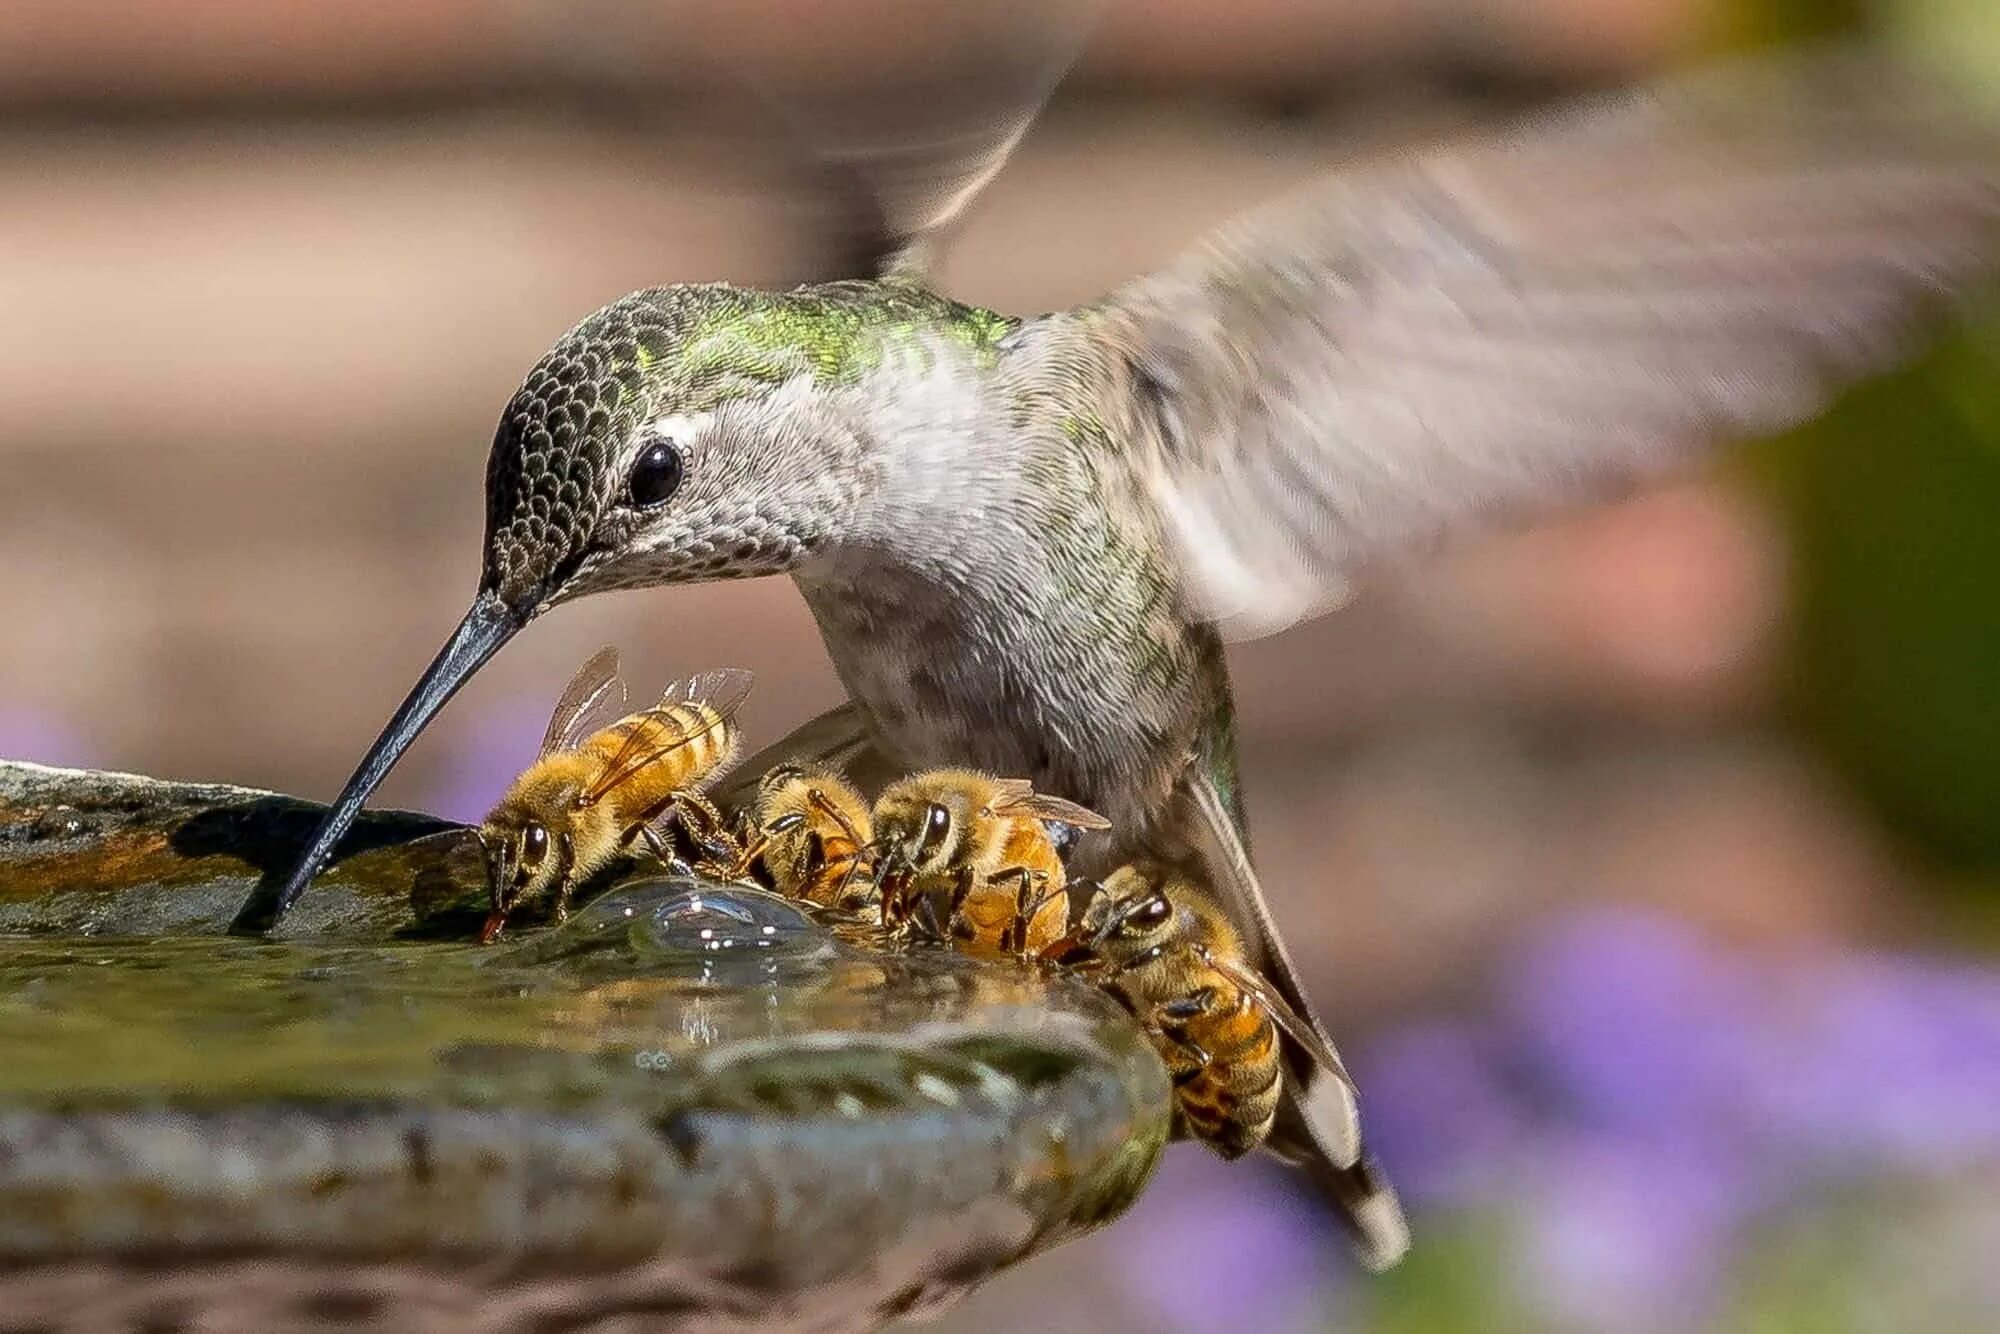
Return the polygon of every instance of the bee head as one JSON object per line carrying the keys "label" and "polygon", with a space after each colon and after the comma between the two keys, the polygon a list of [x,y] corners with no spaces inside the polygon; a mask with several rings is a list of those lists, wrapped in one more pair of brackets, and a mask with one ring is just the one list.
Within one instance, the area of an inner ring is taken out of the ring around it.
{"label": "bee head", "polygon": [[1163,890],[1164,878],[1156,869],[1136,864],[1122,867],[1108,876],[1085,910],[1079,930],[1087,948],[1093,951],[1110,950],[1123,956],[1161,944],[1174,929],[1177,909]]}
{"label": "bee head", "polygon": [[757,798],[759,802],[769,802],[784,792],[786,788],[804,777],[807,772],[803,766],[793,763],[784,763],[771,768],[757,781]]}
{"label": "bee head", "polygon": [[497,934],[502,923],[523,905],[543,901],[555,888],[574,857],[572,832],[560,815],[567,807],[553,802],[546,809],[504,800],[480,828],[486,854],[492,910],[488,926],[488,936]]}
{"label": "bee head", "polygon": [[965,795],[954,791],[899,787],[886,792],[876,811],[876,850],[887,868],[913,874],[940,873],[953,865],[966,839],[969,810]]}

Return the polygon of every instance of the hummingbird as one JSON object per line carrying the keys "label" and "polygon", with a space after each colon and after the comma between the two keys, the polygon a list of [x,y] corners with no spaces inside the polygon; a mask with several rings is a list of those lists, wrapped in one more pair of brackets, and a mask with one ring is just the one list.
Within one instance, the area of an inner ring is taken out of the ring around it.
{"label": "hummingbird", "polygon": [[[790,574],[813,614],[849,700],[772,751],[908,770],[955,764],[1023,778],[1109,818],[1077,853],[1102,867],[1143,854],[1196,866],[1246,932],[1275,986],[1305,1016],[1313,1013],[1263,899],[1248,848],[1225,646],[1337,608],[1357,579],[1465,531],[1664,472],[1729,437],[1771,433],[1816,414],[1853,381],[1893,367],[1937,316],[1989,269],[2000,244],[2000,147],[1921,79],[1905,81],[1872,57],[1758,59],[1583,101],[1492,131],[1346,168],[1227,224],[1167,267],[1073,309],[1019,316],[965,304],[934,290],[907,236],[879,276],[768,292],[715,283],[660,287],[617,299],[560,337],[503,410],[487,461],[484,557],[473,605],[353,774],[269,911],[245,907],[249,925],[268,925],[306,888],[372,790],[438,709],[516,633],[552,606],[604,590]],[[1308,1169],[1336,1203],[1370,1265],[1392,1264],[1408,1243],[1396,1197],[1361,1141],[1353,1093],[1298,1058],[1271,1149]]]}

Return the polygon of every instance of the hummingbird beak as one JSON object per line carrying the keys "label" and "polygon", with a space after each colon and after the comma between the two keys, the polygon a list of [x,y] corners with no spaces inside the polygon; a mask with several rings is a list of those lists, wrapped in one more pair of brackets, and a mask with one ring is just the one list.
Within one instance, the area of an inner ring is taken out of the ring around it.
{"label": "hummingbird beak", "polygon": [[241,931],[265,931],[276,925],[321,869],[371,794],[439,709],[526,623],[528,616],[510,609],[494,592],[482,592],[448,641],[374,743],[320,823],[305,853],[266,912],[262,886],[243,907],[232,928]]}

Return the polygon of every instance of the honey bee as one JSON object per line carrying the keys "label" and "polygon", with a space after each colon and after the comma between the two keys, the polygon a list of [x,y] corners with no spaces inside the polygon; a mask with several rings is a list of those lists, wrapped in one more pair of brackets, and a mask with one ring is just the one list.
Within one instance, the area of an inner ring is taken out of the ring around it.
{"label": "honey bee", "polygon": [[555,707],[535,761],[512,784],[481,825],[491,884],[492,910],[479,938],[490,943],[523,905],[545,905],[556,922],[566,918],[576,887],[620,857],[644,851],[670,864],[684,864],[683,849],[702,868],[736,864],[741,853],[716,810],[700,790],[720,776],[733,757],[740,737],[731,719],[752,686],[751,673],[734,668],[702,673],[670,684],[653,707],[617,718],[627,700],[614,647],[594,654],[575,674]]}
{"label": "honey bee", "polygon": [[[873,809],[885,925],[917,924],[971,955],[1034,955],[1060,938],[1067,927],[1069,913],[1063,850],[1057,840],[1080,830],[1109,828],[1105,818],[1073,802],[1033,791],[1028,780],[999,778],[973,770],[937,769],[905,778],[882,791]],[[1068,828],[1064,835],[1051,830],[1050,821]],[[938,921],[940,899],[945,904],[943,925]]]}
{"label": "honey bee", "polygon": [[1231,1160],[1261,1146],[1271,1134],[1286,1082],[1280,1030],[1351,1093],[1352,1083],[1339,1057],[1312,1024],[1296,1013],[1246,960],[1242,940],[1219,907],[1192,880],[1163,866],[1142,862],[1121,867],[1103,880],[1072,933],[1042,952],[1045,959],[1067,964],[1105,988],[1135,1014],[1153,1036],[1174,1080],[1179,1128]]}
{"label": "honey bee", "polygon": [[754,864],[762,868],[772,887],[789,898],[865,914],[879,909],[880,893],[873,872],[871,811],[865,799],[842,775],[828,766],[785,765],[772,769],[761,778],[742,819],[743,861],[738,873]]}

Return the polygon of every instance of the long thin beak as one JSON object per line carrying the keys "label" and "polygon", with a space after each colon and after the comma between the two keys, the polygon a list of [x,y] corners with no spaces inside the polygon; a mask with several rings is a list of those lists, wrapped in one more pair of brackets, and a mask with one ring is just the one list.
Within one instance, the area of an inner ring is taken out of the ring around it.
{"label": "long thin beak", "polygon": [[494,593],[482,593],[358,766],[314,833],[307,849],[265,915],[261,888],[237,915],[237,930],[267,930],[275,925],[317,875],[374,790],[439,709],[525,624],[525,617],[507,608]]}

